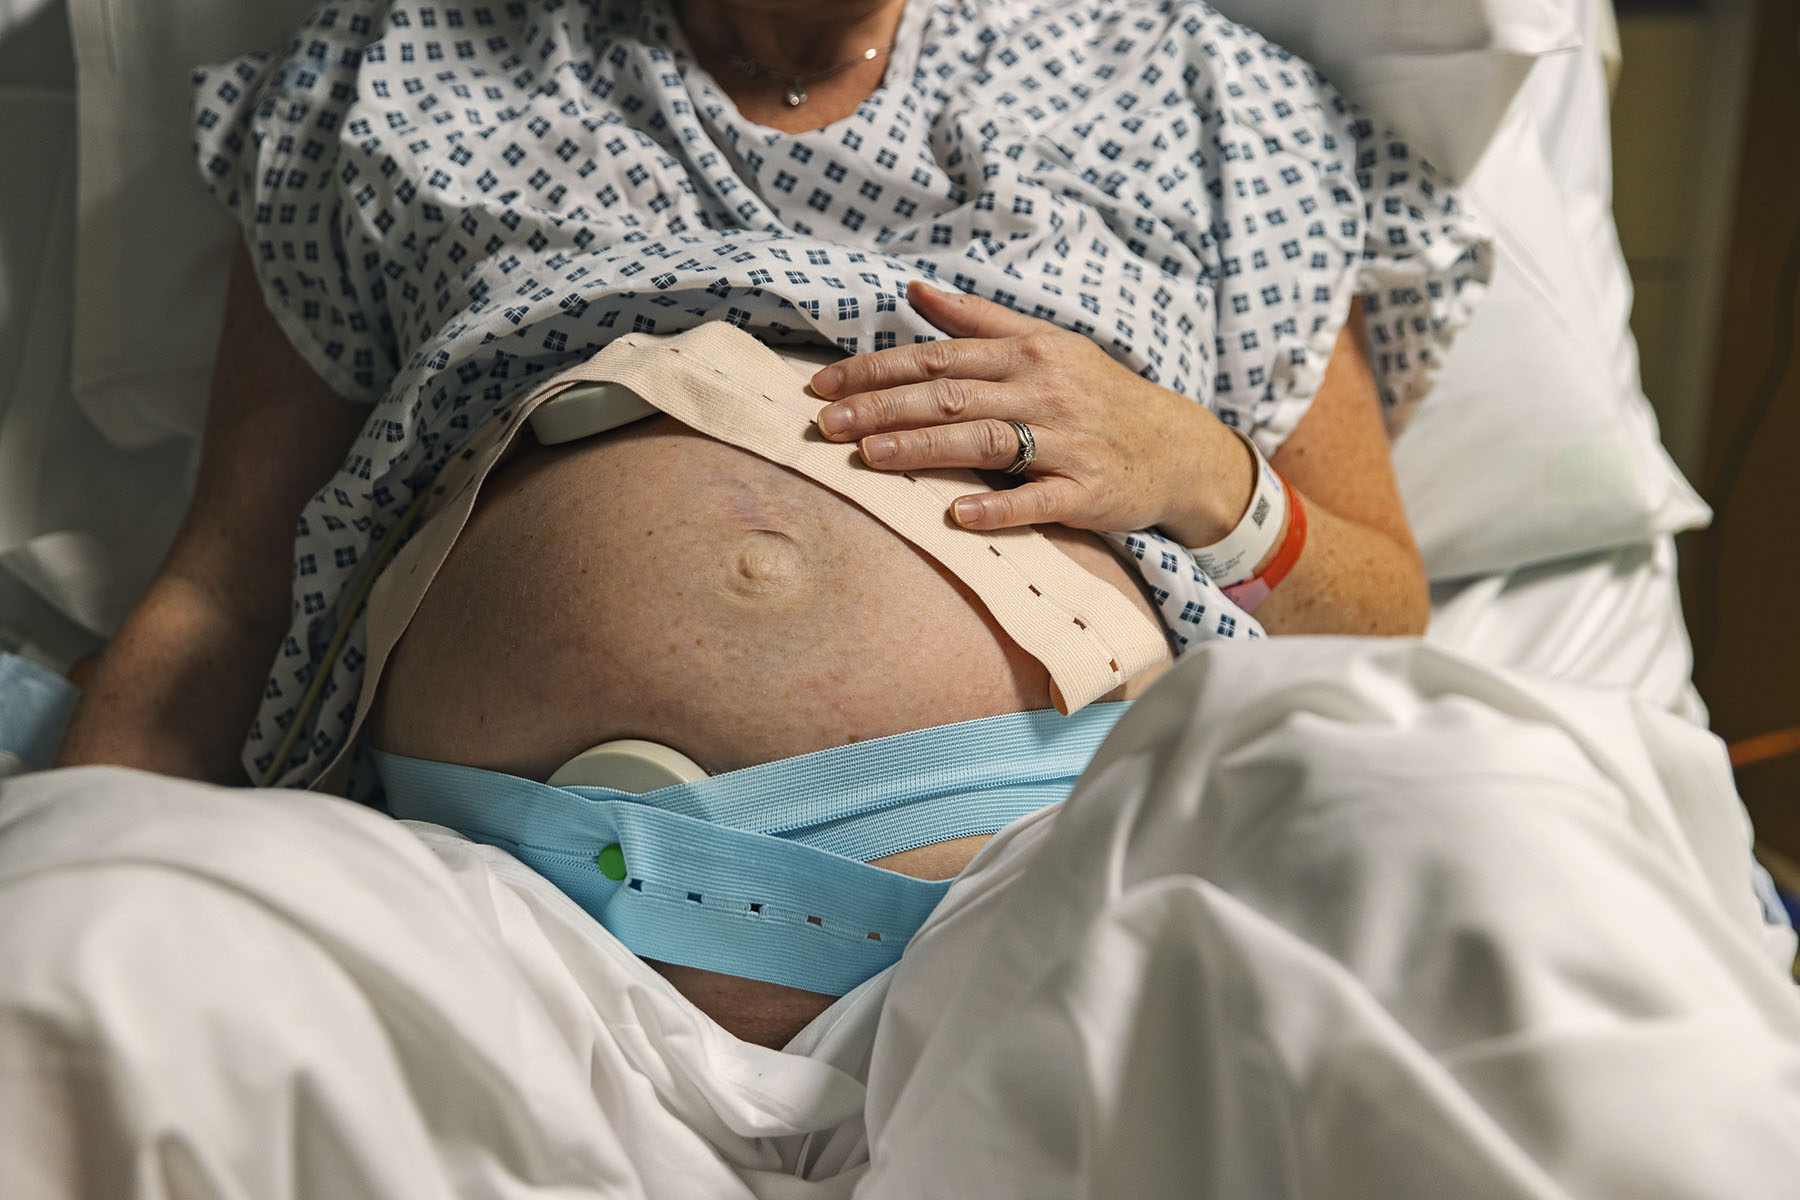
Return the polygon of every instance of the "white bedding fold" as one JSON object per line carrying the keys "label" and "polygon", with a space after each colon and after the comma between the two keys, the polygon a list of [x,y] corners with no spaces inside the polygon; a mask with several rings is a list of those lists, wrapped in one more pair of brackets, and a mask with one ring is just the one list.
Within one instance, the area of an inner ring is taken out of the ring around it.
{"label": "white bedding fold", "polygon": [[0,1194],[27,1196],[888,1196],[1355,1195],[1407,1196],[1780,1195],[1800,1163],[1800,1003],[1778,964],[1793,936],[1765,929],[1749,886],[1746,832],[1716,740],[1621,693],[1524,681],[1417,643],[1294,638],[1194,653],[1127,716],[1061,813],[1027,818],[990,844],[895,969],[839,1001],[783,1055],[735,1042],[557,893],[501,852],[315,796],[221,790],[104,768],[24,775],[0,790]]}

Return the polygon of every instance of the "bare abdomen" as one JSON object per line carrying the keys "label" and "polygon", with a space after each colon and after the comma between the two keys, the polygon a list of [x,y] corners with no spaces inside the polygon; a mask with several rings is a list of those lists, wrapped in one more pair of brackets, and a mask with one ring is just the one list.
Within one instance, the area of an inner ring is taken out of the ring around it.
{"label": "bare abdomen", "polygon": [[[639,737],[672,745],[714,774],[849,742],[978,717],[1049,707],[1048,677],[1040,665],[1017,648],[959,583],[858,507],[793,473],[659,417],[603,438],[524,452],[489,480],[475,513],[389,662],[370,729],[382,749],[542,779],[579,751],[612,738]],[[675,985],[724,1027],[750,1040],[780,1045],[829,1003],[828,997],[682,968],[668,968]],[[986,839],[968,838],[877,860],[891,869],[929,879],[955,875]],[[1152,612],[1127,569],[1091,535],[1046,529],[1073,558]]]}

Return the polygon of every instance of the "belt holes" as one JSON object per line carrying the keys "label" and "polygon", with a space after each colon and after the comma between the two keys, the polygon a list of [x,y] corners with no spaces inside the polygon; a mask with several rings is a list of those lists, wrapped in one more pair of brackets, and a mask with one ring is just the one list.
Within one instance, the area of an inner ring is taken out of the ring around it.
{"label": "belt holes", "polygon": [[1041,596],[1042,594],[1040,590],[1034,585],[1028,585],[1028,588],[1034,596]]}
{"label": "belt holes", "polygon": [[693,892],[688,892],[686,895],[688,901],[698,904],[703,902],[703,897],[701,893]]}
{"label": "belt holes", "polygon": [[1109,660],[1109,670],[1115,674],[1119,673],[1119,668],[1115,658],[1115,660]]}
{"label": "belt holes", "polygon": [[817,927],[822,927],[822,918],[816,916],[810,915],[806,917],[807,923]]}
{"label": "belt holes", "polygon": [[642,879],[633,878],[628,882],[627,886],[630,890],[642,892]]}
{"label": "belt holes", "polygon": [[866,934],[867,940],[878,942],[883,940],[882,935],[878,932],[872,931]]}
{"label": "belt holes", "polygon": [[1088,628],[1087,624],[1078,617],[1072,618],[1074,624],[1079,628],[1084,630]]}
{"label": "belt holes", "polygon": [[1003,557],[1002,552],[996,547],[991,544],[988,547],[995,557]]}
{"label": "belt holes", "polygon": [[761,914],[764,906],[761,902],[752,902],[748,904],[748,911],[754,914]]}

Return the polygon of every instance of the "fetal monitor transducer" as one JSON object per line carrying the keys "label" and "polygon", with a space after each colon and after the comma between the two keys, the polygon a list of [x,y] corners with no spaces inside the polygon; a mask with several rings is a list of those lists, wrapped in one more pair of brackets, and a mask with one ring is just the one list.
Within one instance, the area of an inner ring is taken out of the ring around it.
{"label": "fetal monitor transducer", "polygon": [[618,383],[576,383],[540,404],[529,417],[532,430],[540,443],[547,445],[562,444],[612,430],[648,417],[660,414],[660,410],[646,401],[630,388]]}
{"label": "fetal monitor transducer", "polygon": [[623,739],[605,742],[581,753],[557,769],[546,782],[552,786],[583,786],[608,788],[632,794],[643,794],[678,784],[696,782],[708,778],[708,773],[690,758],[663,744],[637,739]]}

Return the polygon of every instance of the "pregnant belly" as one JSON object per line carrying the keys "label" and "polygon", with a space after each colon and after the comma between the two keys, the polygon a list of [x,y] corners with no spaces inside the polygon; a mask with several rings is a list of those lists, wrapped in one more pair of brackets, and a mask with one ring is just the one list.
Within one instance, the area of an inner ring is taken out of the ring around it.
{"label": "pregnant belly", "polygon": [[[857,507],[796,474],[659,417],[603,438],[522,452],[488,480],[481,502],[390,660],[372,717],[372,736],[383,749],[543,779],[573,755],[601,741],[635,736],[672,745],[715,774],[836,745],[961,720],[1050,707],[1047,672],[1008,638],[962,584]],[[687,968],[666,967],[663,972],[700,1008],[737,1036],[779,1046],[830,1002],[828,997]],[[1155,616],[1129,571],[1093,536],[1055,527],[1044,531],[1070,556]],[[985,838],[964,838],[876,860],[890,869],[925,878],[948,878],[967,864]],[[1142,676],[1120,694],[1132,695],[1149,681]]]}

